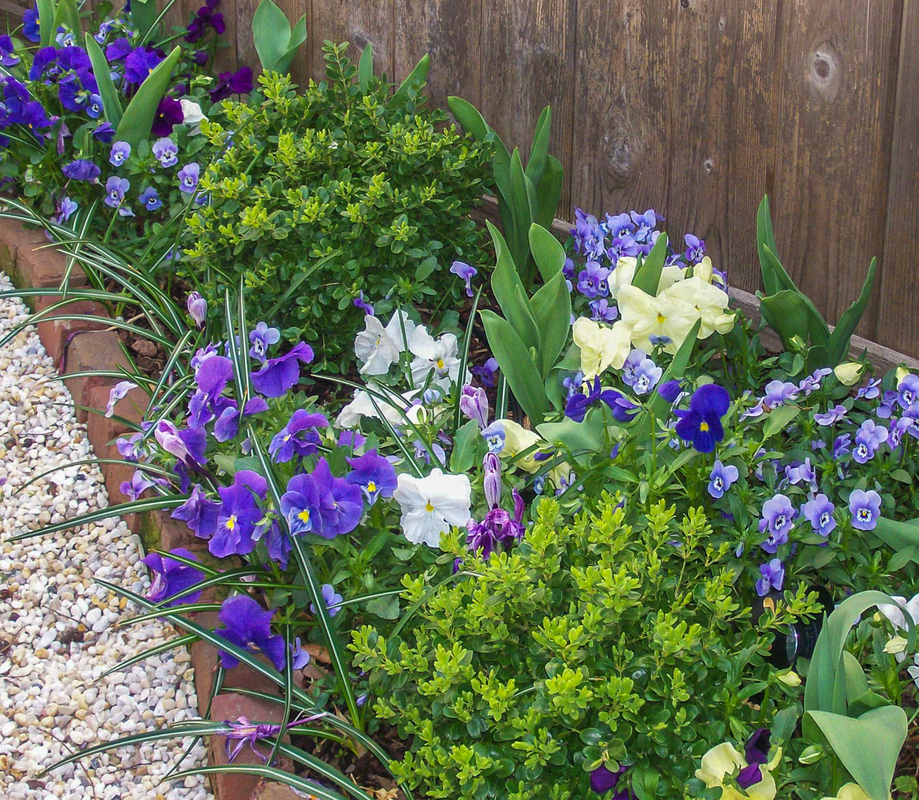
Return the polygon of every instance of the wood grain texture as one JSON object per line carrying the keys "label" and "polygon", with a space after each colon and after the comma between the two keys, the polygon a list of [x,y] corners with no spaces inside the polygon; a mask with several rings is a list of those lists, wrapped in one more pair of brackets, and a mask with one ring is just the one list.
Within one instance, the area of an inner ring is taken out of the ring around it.
{"label": "wood grain texture", "polygon": [[565,163],[572,180],[572,204],[597,215],[651,207],[667,215],[670,174],[670,112],[672,100],[670,47],[672,43],[673,9],[679,5],[669,0],[589,0],[579,3],[575,93],[577,100],[572,161]]}
{"label": "wood grain texture", "polygon": [[[534,128],[541,112],[548,103],[552,106],[552,134],[549,151],[565,165],[571,164],[573,149],[573,130],[576,126],[574,90],[577,0],[485,0],[482,9],[482,65],[487,79],[483,82],[480,111],[510,149],[518,146],[524,158],[528,156]],[[569,170],[563,190],[559,213],[567,216],[571,201],[571,175]]]}
{"label": "wood grain texture", "polygon": [[370,43],[373,47],[375,74],[385,73],[392,81],[394,73],[394,0],[316,0],[312,12],[312,26],[307,43],[309,50],[309,75],[318,81],[324,77],[325,71],[322,49],[324,41],[329,40],[338,43],[348,41],[351,45],[347,56],[356,62],[366,44]]}
{"label": "wood grain texture", "polygon": [[669,142],[670,169],[666,225],[674,248],[682,248],[684,233],[691,232],[705,240],[708,253],[718,268],[727,270],[731,284],[751,292],[760,286],[754,223],[757,208],[767,189],[767,179],[773,161],[775,132],[772,127],[772,80],[777,0],[738,3],[734,0],[693,0],[684,6],[674,2],[669,13],[674,20],[669,82],[672,87]]}
{"label": "wood grain texture", "polygon": [[[775,187],[772,205],[778,247],[785,267],[832,324],[857,296],[872,256],[883,256],[883,220],[886,209],[900,23],[901,0],[875,0],[855,2],[840,0],[783,0],[776,54]],[[858,329],[864,335],[874,335],[877,321],[877,293]]]}
{"label": "wood grain texture", "polygon": [[914,0],[904,0],[897,97],[895,113],[883,260],[880,273],[878,325],[875,338],[880,343],[901,351],[919,355],[919,237],[919,95],[919,4]]}
{"label": "wood grain texture", "polygon": [[431,55],[428,88],[430,106],[445,108],[447,96],[459,95],[478,107],[481,101],[481,88],[485,66],[482,61],[481,41],[483,0],[395,0],[395,82],[401,82],[425,54]]}

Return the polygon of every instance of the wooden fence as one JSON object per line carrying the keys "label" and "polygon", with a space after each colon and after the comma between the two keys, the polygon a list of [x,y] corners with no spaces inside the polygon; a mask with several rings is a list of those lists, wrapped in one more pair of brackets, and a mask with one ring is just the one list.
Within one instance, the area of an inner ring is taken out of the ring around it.
{"label": "wooden fence", "polygon": [[[717,266],[727,269],[732,283],[751,292],[759,287],[754,215],[763,193],[771,195],[780,254],[797,281],[832,322],[855,299],[872,255],[880,260],[879,282],[859,333],[898,350],[919,356],[919,0],[278,0],[291,18],[306,13],[309,37],[292,70],[298,81],[322,75],[321,44],[326,39],[373,45],[378,67],[398,82],[426,51],[431,55],[430,91],[435,104],[456,93],[473,102],[506,141],[526,148],[541,107],[551,102],[554,116],[553,150],[566,166],[566,183],[560,215],[571,217],[576,206],[596,214],[652,207],[664,214],[672,239],[691,231],[704,238]],[[257,65],[248,23],[258,0],[223,0],[225,17],[235,19],[236,58]]]}
{"label": "wooden fence", "polygon": [[[455,93],[474,103],[507,143],[527,149],[534,122],[544,105],[551,102],[554,118],[552,149],[567,169],[561,216],[573,217],[574,206],[596,214],[652,207],[664,215],[673,240],[690,231],[704,238],[716,265],[728,270],[731,283],[750,292],[759,288],[753,215],[764,192],[771,196],[781,259],[831,322],[855,299],[872,255],[880,259],[879,281],[859,333],[897,350],[919,356],[919,32],[919,0],[276,0],[292,19],[305,13],[310,38],[291,69],[298,82],[322,76],[322,40],[351,41],[355,51],[372,42],[377,69],[399,82],[425,52],[431,55],[430,90],[434,104]],[[221,0],[230,46],[221,53],[220,65],[258,64],[249,23],[259,0]],[[186,18],[201,0],[179,0],[176,11]]]}

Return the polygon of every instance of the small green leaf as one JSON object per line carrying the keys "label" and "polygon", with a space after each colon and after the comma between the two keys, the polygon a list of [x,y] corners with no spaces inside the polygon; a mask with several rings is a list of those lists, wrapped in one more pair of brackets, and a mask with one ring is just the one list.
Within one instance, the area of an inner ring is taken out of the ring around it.
{"label": "small green leaf", "polygon": [[530,248],[537,267],[544,282],[547,283],[563,270],[566,257],[564,248],[555,236],[543,226],[533,223],[530,227],[528,235]]}
{"label": "small green leaf", "polygon": [[798,417],[801,411],[801,407],[794,405],[784,405],[776,408],[769,412],[763,427],[763,441],[767,440],[776,434],[784,430],[792,421]]}
{"label": "small green leaf", "polygon": [[437,262],[436,257],[432,256],[422,261],[415,270],[415,281],[422,282],[425,280],[433,273],[437,266]]}
{"label": "small green leaf", "polygon": [[362,92],[366,92],[373,75],[373,56],[371,43],[368,42],[363,51],[360,58],[358,68],[358,83]]}
{"label": "small green leaf", "polygon": [[476,450],[481,438],[478,424],[473,420],[469,420],[459,428],[455,436],[454,449],[451,455],[450,468],[453,473],[459,474],[467,472],[471,469],[475,461]]}
{"label": "small green leaf", "polygon": [[632,285],[642,290],[653,298],[657,295],[663,268],[666,260],[668,240],[666,234],[662,233],[658,238],[647,257],[638,267],[633,278]]}

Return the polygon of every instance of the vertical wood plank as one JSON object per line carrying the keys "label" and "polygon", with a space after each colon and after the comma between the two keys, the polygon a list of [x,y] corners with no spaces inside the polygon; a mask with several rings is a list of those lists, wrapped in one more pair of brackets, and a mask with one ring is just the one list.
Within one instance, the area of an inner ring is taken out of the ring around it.
{"label": "vertical wood plank", "polygon": [[880,266],[879,308],[876,336],[877,341],[903,353],[919,356],[919,237],[916,232],[919,228],[919,97],[919,40],[915,37],[919,26],[919,4],[914,0],[904,0],[897,94],[895,110],[883,262]]}
{"label": "vertical wood plank", "polygon": [[350,42],[348,57],[356,62],[365,46],[370,43],[373,49],[375,69],[376,74],[385,73],[392,81],[394,73],[394,52],[393,43],[394,17],[394,0],[316,0],[312,13],[312,30],[309,37],[310,61],[310,75],[317,80],[324,78],[325,66],[322,51],[323,41],[330,40],[336,43]]}
{"label": "vertical wood plank", "polygon": [[671,86],[670,48],[675,0],[579,0],[578,38],[576,58],[576,82],[572,91],[576,99],[573,154],[569,172],[573,180],[572,204],[594,214],[616,213],[635,208],[643,211],[650,207],[662,212],[667,208],[670,167],[669,163]]}
{"label": "vertical wood plank", "polygon": [[671,61],[670,179],[666,223],[674,248],[681,249],[684,233],[691,232],[705,240],[708,253],[717,267],[728,271],[730,285],[752,292],[760,287],[755,235],[755,212],[767,188],[767,180],[774,156],[774,134],[772,127],[773,56],[777,0],[738,3],[733,0],[693,0],[685,5],[673,3],[676,26]]}
{"label": "vertical wood plank", "polygon": [[[900,0],[825,0],[819,3],[808,0],[784,0],[777,53],[780,68],[776,83],[776,135],[777,153],[773,207],[777,242],[784,265],[832,324],[857,296],[872,256],[882,257],[899,36]],[[858,332],[870,337],[876,328],[877,304],[876,294]]]}
{"label": "vertical wood plank", "polygon": [[553,118],[550,152],[566,166],[566,179],[558,216],[568,216],[571,202],[571,172],[574,113],[574,61],[577,8],[577,0],[484,0],[482,16],[482,63],[485,70],[480,110],[485,118],[501,137],[510,150],[519,145],[522,156],[528,156],[534,127],[543,108],[551,103]]}
{"label": "vertical wood plank", "polygon": [[[482,0],[395,0],[395,82],[401,82],[425,54],[431,55],[428,88],[431,106],[446,108],[446,98],[451,95],[461,96],[478,107],[481,102],[481,84],[484,68],[481,50]],[[488,68],[490,78],[496,77]]]}

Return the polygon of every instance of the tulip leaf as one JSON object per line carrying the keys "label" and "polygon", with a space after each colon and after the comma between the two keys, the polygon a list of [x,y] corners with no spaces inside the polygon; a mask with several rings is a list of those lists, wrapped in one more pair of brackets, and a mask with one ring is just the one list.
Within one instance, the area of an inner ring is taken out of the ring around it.
{"label": "tulip leaf", "polygon": [[39,20],[40,46],[45,47],[50,46],[55,28],[54,24],[55,12],[53,0],[36,0]]}
{"label": "tulip leaf", "polygon": [[301,17],[292,30],[286,15],[272,0],[261,0],[252,20],[252,28],[254,43],[261,64],[264,70],[282,73],[288,72],[295,53],[307,38],[305,16]]}
{"label": "tulip leaf", "polygon": [[86,44],[86,49],[93,67],[93,72],[97,82],[100,96],[102,100],[104,114],[105,118],[113,127],[117,129],[123,114],[118,92],[112,80],[108,63],[100,47],[91,34],[87,33],[85,38]]}
{"label": "tulip leaf", "polygon": [[529,274],[530,268],[527,262],[530,257],[529,242],[529,230],[533,217],[532,210],[535,206],[535,188],[523,169],[519,149],[515,148],[511,158],[510,169],[510,194],[508,199],[511,223],[509,227],[504,220],[510,252],[520,278],[524,285],[529,285],[531,277]]}
{"label": "tulip leaf", "polygon": [[[660,385],[673,380],[682,380],[689,363],[701,325],[701,318],[693,325],[674,357],[661,380]],[[654,391],[653,395],[649,403],[649,407],[653,415],[660,420],[664,419],[669,413],[671,404],[660,395],[658,391]]]}
{"label": "tulip leaf", "polygon": [[538,364],[543,378],[547,378],[568,339],[570,329],[571,305],[570,294],[563,274],[560,270],[531,297],[531,306],[540,337],[540,344],[538,354]]}
{"label": "tulip leaf", "polygon": [[807,298],[795,290],[784,289],[767,297],[762,297],[760,303],[762,316],[770,327],[779,335],[785,348],[792,349],[792,340],[796,335],[816,346],[827,348],[829,333],[825,322]]}
{"label": "tulip leaf", "polygon": [[547,228],[552,224],[558,209],[561,197],[564,174],[564,170],[560,161],[549,153],[546,158],[546,163],[539,183],[536,187],[537,208],[534,221]]}
{"label": "tulip leaf", "polygon": [[[79,12],[74,0],[60,0],[57,7],[54,17],[53,31],[57,31],[61,26],[65,26],[76,38],[80,34],[82,29]],[[132,17],[137,17],[137,11],[132,8]],[[155,2],[151,2],[153,9],[154,17],[156,13],[155,6]]]}
{"label": "tulip leaf", "polygon": [[919,551],[919,520],[901,521],[892,520],[882,517],[877,520],[876,526],[872,533],[896,552],[901,552],[909,548],[915,548]]}
{"label": "tulip leaf", "polygon": [[579,423],[567,417],[559,422],[544,423],[536,426],[538,433],[549,442],[565,447],[569,452],[576,453],[582,451],[599,452],[603,445],[603,414],[601,409],[594,408],[589,411],[584,421]]}
{"label": "tulip leaf", "polygon": [[[448,101],[448,107],[460,125],[478,141],[482,143],[489,142],[494,142],[493,167],[496,185],[499,191],[499,200],[501,195],[508,198],[510,191],[510,184],[509,179],[511,156],[503,142],[494,130],[489,126],[480,113],[471,103],[456,96],[449,96]],[[502,211],[502,220],[506,218]]]}
{"label": "tulip leaf", "polygon": [[393,96],[393,100],[404,100],[408,98],[409,93],[412,89],[419,90],[423,87],[427,80],[430,64],[430,57],[426,53],[419,61],[413,69],[400,85]]}
{"label": "tulip leaf", "polygon": [[373,75],[373,57],[371,44],[368,42],[361,54],[358,66],[358,81],[359,87],[362,92],[366,92]]}
{"label": "tulip leaf", "polygon": [[843,313],[829,338],[829,366],[835,367],[848,353],[850,340],[857,326],[867,307],[875,280],[877,263],[875,258],[873,258],[860,294],[856,301]]}
{"label": "tulip leaf", "polygon": [[637,268],[632,281],[632,285],[642,290],[653,298],[657,295],[663,268],[666,260],[668,239],[666,233],[661,233],[647,257]]}
{"label": "tulip leaf", "polygon": [[855,718],[829,712],[813,710],[808,713],[825,737],[833,751],[853,778],[872,800],[890,800],[890,789],[899,755],[907,734],[907,717],[902,707],[889,705],[870,710]]}
{"label": "tulip leaf", "polygon": [[149,138],[158,106],[169,85],[173,71],[180,58],[180,47],[175,47],[171,53],[148,75],[127,107],[116,130],[116,138],[120,141],[124,141],[135,147],[143,140]]}
{"label": "tulip leaf", "polygon": [[528,230],[529,245],[537,267],[544,282],[548,282],[563,270],[566,257],[564,248],[555,236],[543,226],[533,223]]}
{"label": "tulip leaf", "polygon": [[140,34],[141,40],[137,43],[144,43],[150,36],[154,27],[157,23],[158,19],[157,0],[132,0],[130,8],[131,16],[135,29]]}
{"label": "tulip leaf", "polygon": [[514,395],[525,413],[535,425],[541,423],[544,416],[549,409],[549,404],[541,375],[527,347],[512,325],[506,320],[490,311],[482,310],[480,312],[489,346],[497,361]]}
{"label": "tulip leaf", "polygon": [[778,252],[774,236],[768,196],[764,196],[757,212],[757,249],[759,257],[764,287],[766,295],[774,295],[779,289],[778,281],[768,260],[763,249],[764,244],[775,256],[778,261]]}
{"label": "tulip leaf", "polygon": [[492,237],[496,253],[496,264],[491,281],[492,290],[504,315],[526,346],[539,349],[539,333],[516,266],[504,237],[491,223],[487,222],[487,226]]}
{"label": "tulip leaf", "polygon": [[541,113],[534,130],[533,140],[526,169],[527,176],[535,186],[539,185],[545,165],[548,150],[552,119],[551,106],[547,106]]}

